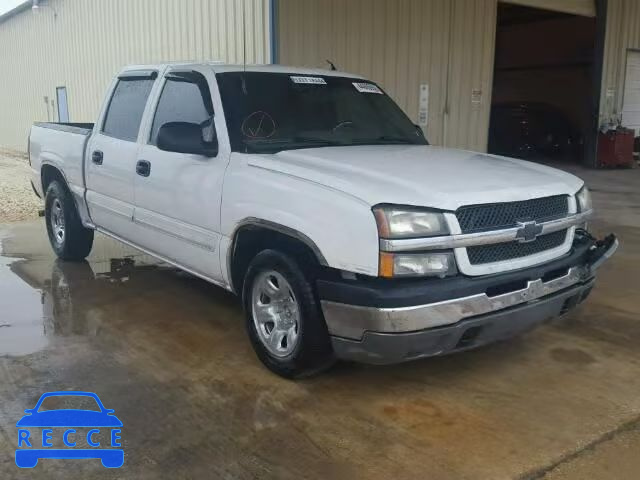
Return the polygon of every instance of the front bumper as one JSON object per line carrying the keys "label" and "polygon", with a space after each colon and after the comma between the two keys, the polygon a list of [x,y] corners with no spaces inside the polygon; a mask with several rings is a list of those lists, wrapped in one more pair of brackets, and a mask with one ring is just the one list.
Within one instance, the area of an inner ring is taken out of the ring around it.
{"label": "front bumper", "polygon": [[477,278],[461,277],[395,284],[380,282],[364,285],[357,282],[320,280],[318,285],[322,308],[336,354],[339,358],[378,364],[395,363],[473,348],[520,334],[550,319],[565,313],[586,299],[594,284],[596,269],[616,251],[619,241],[612,235],[600,243],[583,236],[577,237],[571,253],[561,259],[539,266],[520,271]]}

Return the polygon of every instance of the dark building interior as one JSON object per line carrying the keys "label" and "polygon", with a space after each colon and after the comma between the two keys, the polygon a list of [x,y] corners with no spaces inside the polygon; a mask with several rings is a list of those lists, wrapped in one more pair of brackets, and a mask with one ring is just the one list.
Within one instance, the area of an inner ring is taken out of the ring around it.
{"label": "dark building interior", "polygon": [[489,142],[489,152],[533,160],[582,161],[587,136],[595,134],[592,127],[594,88],[593,83],[594,47],[596,35],[596,19],[534,8],[499,3],[495,65]]}

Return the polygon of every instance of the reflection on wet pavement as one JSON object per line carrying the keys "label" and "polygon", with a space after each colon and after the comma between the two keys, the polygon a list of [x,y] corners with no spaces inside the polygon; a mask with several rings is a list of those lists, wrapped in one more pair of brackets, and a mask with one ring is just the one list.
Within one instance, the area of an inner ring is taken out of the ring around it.
{"label": "reflection on wet pavement", "polygon": [[2,285],[2,293],[0,297],[0,355],[24,355],[40,350],[46,345],[47,341],[43,326],[43,309],[41,305],[41,294],[25,283],[18,277],[10,271],[11,260],[0,257],[0,285]]}
{"label": "reflection on wet pavement", "polygon": [[[640,327],[634,279],[640,262],[640,241],[638,229],[628,227],[620,232],[629,246],[605,268],[593,297],[573,315],[513,341],[472,352],[389,367],[342,364],[322,377],[292,383],[272,375],[256,360],[245,334],[240,304],[231,294],[100,236],[87,262],[75,264],[54,260],[41,221],[0,228],[0,478],[279,478],[513,478],[553,461],[640,414],[639,355]],[[57,390],[95,391],[123,422],[125,466],[117,471],[106,470],[96,461],[43,460],[33,471],[19,471],[13,462],[17,420],[44,392]]]}
{"label": "reflection on wet pavement", "polygon": [[[99,288],[101,296],[108,298],[110,294],[117,294],[112,284],[128,282],[131,271],[141,272],[145,270],[162,268],[157,261],[148,256],[129,252],[128,256],[120,258],[93,258],[93,262],[67,263],[59,260],[35,261],[31,259],[0,257],[0,284],[4,290],[0,300],[0,311],[4,320],[0,324],[0,328],[7,328],[0,336],[0,355],[24,355],[35,352],[47,346],[48,342],[58,336],[80,335],[96,336],[100,327],[103,312],[92,304],[91,291]],[[4,255],[11,255],[11,248],[3,248]]]}

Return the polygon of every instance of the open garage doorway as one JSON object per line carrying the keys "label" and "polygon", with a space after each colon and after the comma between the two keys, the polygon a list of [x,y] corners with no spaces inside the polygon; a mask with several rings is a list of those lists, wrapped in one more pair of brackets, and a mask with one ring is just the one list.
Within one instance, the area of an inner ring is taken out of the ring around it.
{"label": "open garage doorway", "polygon": [[595,52],[597,30],[596,17],[582,16],[501,2],[498,6],[495,64],[488,151],[492,153],[542,162],[584,162],[587,146],[593,144],[595,99],[600,97],[594,82]]}

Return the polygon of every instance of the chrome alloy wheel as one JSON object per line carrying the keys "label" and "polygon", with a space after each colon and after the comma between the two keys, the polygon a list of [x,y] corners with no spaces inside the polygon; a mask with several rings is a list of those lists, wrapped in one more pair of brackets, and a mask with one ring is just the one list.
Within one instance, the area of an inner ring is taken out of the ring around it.
{"label": "chrome alloy wheel", "polygon": [[65,237],[65,222],[64,211],[61,203],[59,199],[55,198],[52,204],[51,209],[51,216],[50,221],[53,234],[55,240],[58,245],[63,244]]}
{"label": "chrome alloy wheel", "polygon": [[298,303],[290,285],[284,276],[273,270],[260,273],[256,278],[252,287],[252,314],[254,323],[259,339],[271,354],[280,358],[288,356],[294,351],[299,339],[300,311]]}

